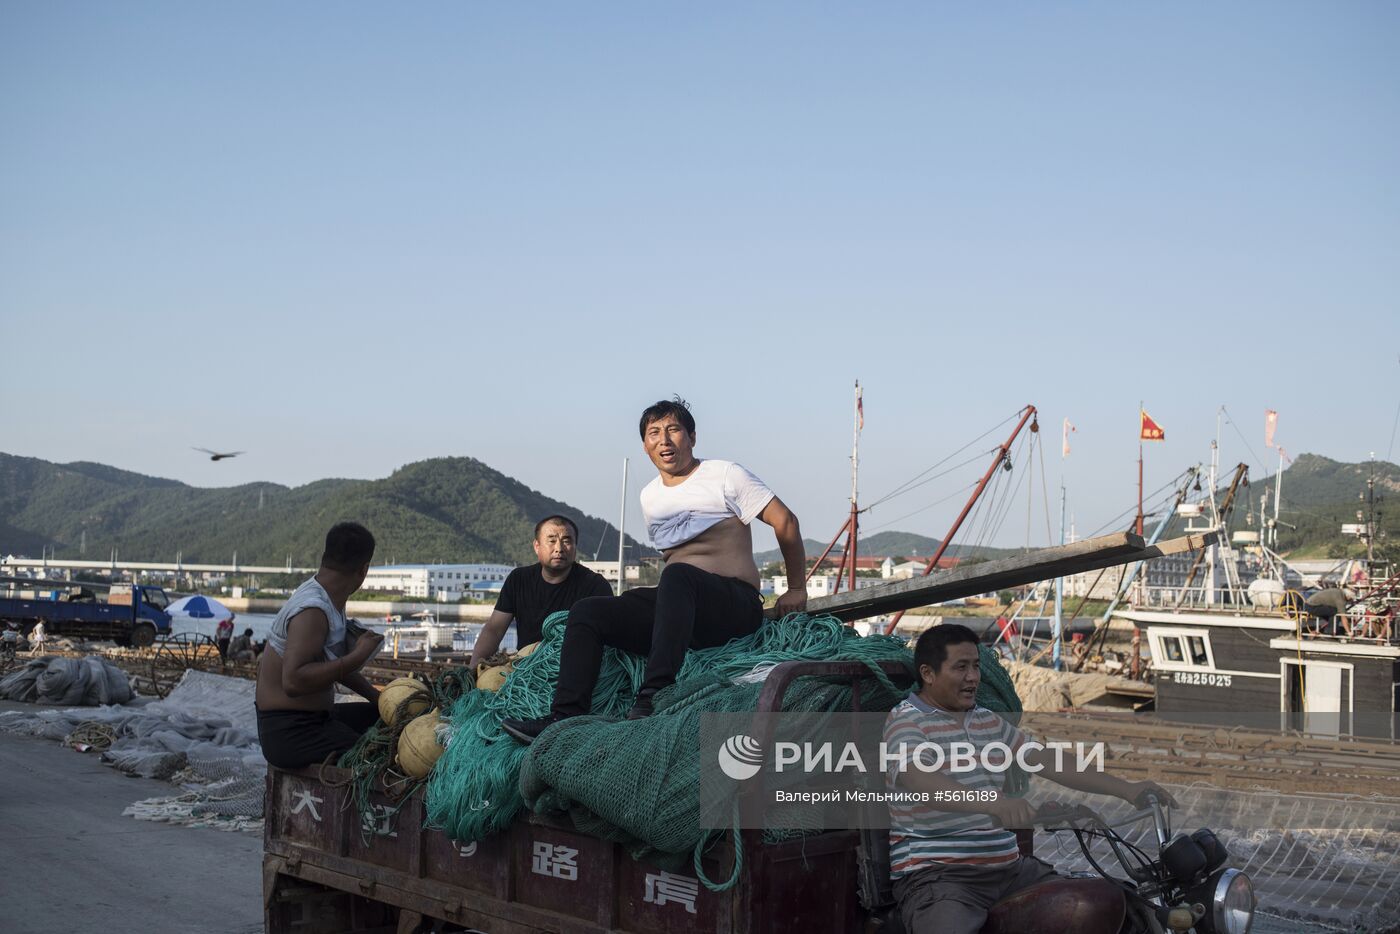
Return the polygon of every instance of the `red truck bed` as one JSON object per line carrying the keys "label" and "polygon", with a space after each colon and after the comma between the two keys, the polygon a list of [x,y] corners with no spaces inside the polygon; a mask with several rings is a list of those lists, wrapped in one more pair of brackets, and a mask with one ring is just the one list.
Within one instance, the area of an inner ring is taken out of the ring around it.
{"label": "red truck bed", "polygon": [[[497,934],[540,931],[594,932],[775,934],[786,931],[851,931],[857,929],[856,874],[857,831],[844,831],[764,847],[753,833],[746,834],[743,867],[738,885],[724,893],[713,893],[701,884],[690,867],[675,873],[632,859],[621,846],[574,832],[566,823],[531,815],[516,822],[507,832],[476,844],[458,845],[440,831],[422,830],[422,794],[413,796],[393,820],[379,821],[366,846],[349,786],[335,784],[350,777],[340,769],[325,769],[324,782],[313,768],[293,772],[273,769],[269,771],[264,866],[265,919],[268,934],[362,931],[415,931],[423,918],[439,919]],[[733,849],[718,847],[704,865],[710,879],[729,878]]]}
{"label": "red truck bed", "polygon": [[[328,934],[353,931],[413,932],[434,918],[492,934],[634,932],[638,934],[769,934],[858,931],[864,923],[857,895],[859,831],[837,831],[765,846],[755,830],[743,833],[743,862],[736,886],[716,894],[700,883],[691,866],[675,872],[632,859],[622,846],[578,833],[566,822],[530,814],[514,823],[507,832],[476,844],[459,845],[442,832],[423,829],[422,791],[410,798],[395,818],[376,821],[366,845],[346,771],[331,769],[269,770],[265,828],[264,895],[267,934]],[[762,710],[780,710],[782,694],[796,676],[816,675],[858,678],[869,673],[864,663],[791,662],[778,666],[768,678],[758,706]],[[733,865],[733,848],[717,845],[702,865],[708,879],[729,879]],[[379,795],[373,805],[387,809],[391,800]]]}

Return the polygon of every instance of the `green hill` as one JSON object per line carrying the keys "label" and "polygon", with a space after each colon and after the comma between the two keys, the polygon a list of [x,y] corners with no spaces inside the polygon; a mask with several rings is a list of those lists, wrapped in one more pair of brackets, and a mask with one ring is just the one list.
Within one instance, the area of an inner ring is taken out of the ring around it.
{"label": "green hill", "polygon": [[[1381,547],[1400,536],[1400,468],[1384,461],[1355,464],[1341,463],[1319,455],[1301,454],[1282,474],[1282,503],[1280,513],[1280,550],[1296,557],[1339,557],[1360,551],[1357,537],[1341,534],[1341,524],[1359,522],[1357,512],[1365,510],[1368,481],[1374,473],[1376,501],[1380,515]],[[1250,482],[1246,505],[1261,506],[1265,489],[1269,490],[1269,516],[1273,514],[1273,477]],[[1239,524],[1237,520],[1235,528],[1258,528]]]}
{"label": "green hill", "polygon": [[[104,560],[115,550],[125,560],[174,561],[177,550],[186,562],[227,563],[236,552],[240,564],[313,566],[318,561],[326,530],[338,520],[362,521],[378,539],[376,561],[465,563],[489,561],[524,563],[535,560],[529,545],[535,521],[553,512],[571,516],[579,525],[581,550],[603,540],[615,555],[616,530],[607,523],[544,495],[472,458],[441,458],[406,465],[383,480],[328,479],[293,488],[267,482],[207,490],[91,463],[58,464],[0,453],[0,553],[34,554],[47,545],[61,558],[76,558],[85,541],[85,556]],[[639,546],[629,538],[629,550]]]}
{"label": "green hill", "polygon": [[[939,546],[941,540],[913,533],[894,531],[883,531],[860,539],[857,554],[871,556],[897,556],[903,558],[930,558]],[[1017,553],[1015,549],[964,546],[954,543],[949,548],[948,557],[967,557],[990,558]],[[807,557],[812,560],[821,555],[828,543],[804,538]],[[775,549],[756,554],[755,558],[760,566],[782,559],[780,551]],[[839,563],[844,544],[844,538],[833,551],[835,564],[830,556],[826,561],[834,568]]]}
{"label": "green hill", "polygon": [[[1343,523],[1358,523],[1358,510],[1364,510],[1368,480],[1374,472],[1381,533],[1379,544],[1382,549],[1400,535],[1400,501],[1394,498],[1400,491],[1400,467],[1384,461],[1349,464],[1312,454],[1302,454],[1282,472],[1279,552],[1294,558],[1342,557],[1363,552],[1356,536],[1341,534]],[[1238,496],[1230,527],[1235,531],[1260,531],[1266,499],[1268,518],[1273,518],[1275,476],[1253,479]],[[1175,518],[1170,534],[1180,531],[1185,523]]]}

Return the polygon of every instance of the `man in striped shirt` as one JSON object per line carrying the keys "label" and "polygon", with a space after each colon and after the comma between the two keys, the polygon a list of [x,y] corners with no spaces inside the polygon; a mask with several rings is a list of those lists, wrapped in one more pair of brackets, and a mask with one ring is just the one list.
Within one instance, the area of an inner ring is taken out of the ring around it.
{"label": "man in striped shirt", "polygon": [[[1022,798],[1005,797],[1007,757],[1015,757],[1065,787],[1141,802],[1150,791],[1168,803],[1172,797],[1153,782],[1130,782],[1096,771],[1079,772],[1036,743],[1022,750],[1030,738],[1001,716],[975,704],[980,677],[978,637],[963,625],[933,626],[921,635],[914,650],[920,689],[893,708],[885,724],[884,742],[892,757],[887,779],[894,790],[924,792],[935,797],[928,803],[891,803],[891,873],[904,925],[909,934],[976,934],[985,923],[990,907],[1001,899],[1055,876],[1053,867],[1037,859],[1020,855],[1013,829],[1031,827],[1035,810]],[[914,765],[918,755],[926,768]]]}

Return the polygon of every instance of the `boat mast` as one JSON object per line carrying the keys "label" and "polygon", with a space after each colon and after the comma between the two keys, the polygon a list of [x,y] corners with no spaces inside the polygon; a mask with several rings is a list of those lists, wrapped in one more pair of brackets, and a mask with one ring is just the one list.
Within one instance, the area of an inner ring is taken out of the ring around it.
{"label": "boat mast", "polygon": [[[1141,537],[1144,532],[1143,487],[1143,457],[1142,432],[1140,427],[1139,439],[1138,506],[1136,520],[1136,534]],[[1139,422],[1141,427],[1145,403],[1140,399],[1139,408]]]}
{"label": "boat mast", "polygon": [[838,567],[833,593],[839,592],[842,579],[849,563],[849,587],[854,592],[856,588],[856,569],[858,522],[858,453],[859,437],[863,427],[863,392],[857,379],[855,385],[854,414],[853,420],[852,483],[850,505],[850,512],[844,523],[807,573],[805,580],[810,581],[844,534],[847,538],[841,562]]}
{"label": "boat mast", "polygon": [[[848,523],[848,544],[847,549],[850,567],[849,587],[853,593],[857,588],[856,569],[858,533],[858,491],[859,439],[863,424],[863,412],[862,391],[858,378],[854,386],[853,437],[853,446],[851,458],[852,470],[852,482],[850,502],[850,513]],[[836,588],[839,589],[839,577]]]}
{"label": "boat mast", "polygon": [[1378,529],[1377,516],[1375,506],[1375,493],[1376,469],[1375,456],[1372,452],[1371,470],[1367,480],[1367,500],[1366,521],[1367,543],[1367,576],[1375,562],[1374,551],[1374,543]]}
{"label": "boat mast", "polygon": [[[1055,671],[1063,670],[1062,652],[1063,630],[1063,575],[1055,578],[1055,608],[1052,637],[1053,641],[1052,656],[1052,666]],[[1065,543],[1066,488],[1064,474],[1065,458],[1064,447],[1062,444],[1062,460],[1060,490],[1060,532],[1059,543],[1062,547]],[[1141,482],[1140,485],[1139,526],[1139,536],[1141,533]]]}
{"label": "boat mast", "polygon": [[[1216,502],[1221,426],[1224,409],[1223,403],[1217,410],[1217,429],[1211,452],[1210,501],[1212,516],[1212,526],[1222,527],[1221,512]],[[1217,584],[1216,572],[1218,560],[1218,549],[1215,544],[1208,549],[1207,556],[1208,564],[1205,585],[1205,597],[1204,602],[1208,605],[1214,604]]]}
{"label": "boat mast", "polygon": [[619,526],[618,565],[618,581],[617,594],[621,595],[625,589],[625,525],[628,475],[628,459],[624,458],[622,474],[622,487]]}
{"label": "boat mast", "polygon": [[[1010,448],[1024,426],[1036,416],[1037,410],[1034,405],[1028,405],[1022,411],[1022,417],[1004,443],[995,450],[992,462],[939,546],[922,571],[920,576],[927,576],[933,571],[955,535],[979,498],[998,467],[1011,470],[1011,463],[1009,457]],[[891,634],[905,611],[901,610],[892,617],[885,630],[885,634]],[[1038,420],[1032,423],[1031,432],[1039,432]]]}

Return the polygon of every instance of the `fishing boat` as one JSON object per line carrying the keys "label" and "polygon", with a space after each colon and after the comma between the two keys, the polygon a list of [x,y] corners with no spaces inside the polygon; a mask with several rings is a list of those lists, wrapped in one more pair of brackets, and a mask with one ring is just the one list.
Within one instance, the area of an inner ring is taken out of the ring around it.
{"label": "fishing boat", "polygon": [[[1171,579],[1171,564],[1159,563],[1152,577],[1132,582],[1127,606],[1112,610],[1112,619],[1134,626],[1141,634],[1155,674],[1156,712],[1167,718],[1212,719],[1238,726],[1247,720],[1320,735],[1396,739],[1396,712],[1400,710],[1400,635],[1395,624],[1400,604],[1400,576],[1375,548],[1378,526],[1374,475],[1368,484],[1363,522],[1342,529],[1361,538],[1366,557],[1339,561],[1322,571],[1301,569],[1277,554],[1282,465],[1280,461],[1270,518],[1266,502],[1258,530],[1237,530],[1191,560],[1184,574]],[[1189,504],[1179,497],[1175,513],[1189,522],[1199,519],[1228,529],[1232,508],[1248,470],[1240,464],[1222,502],[1217,503],[1213,481],[1203,503]]]}

